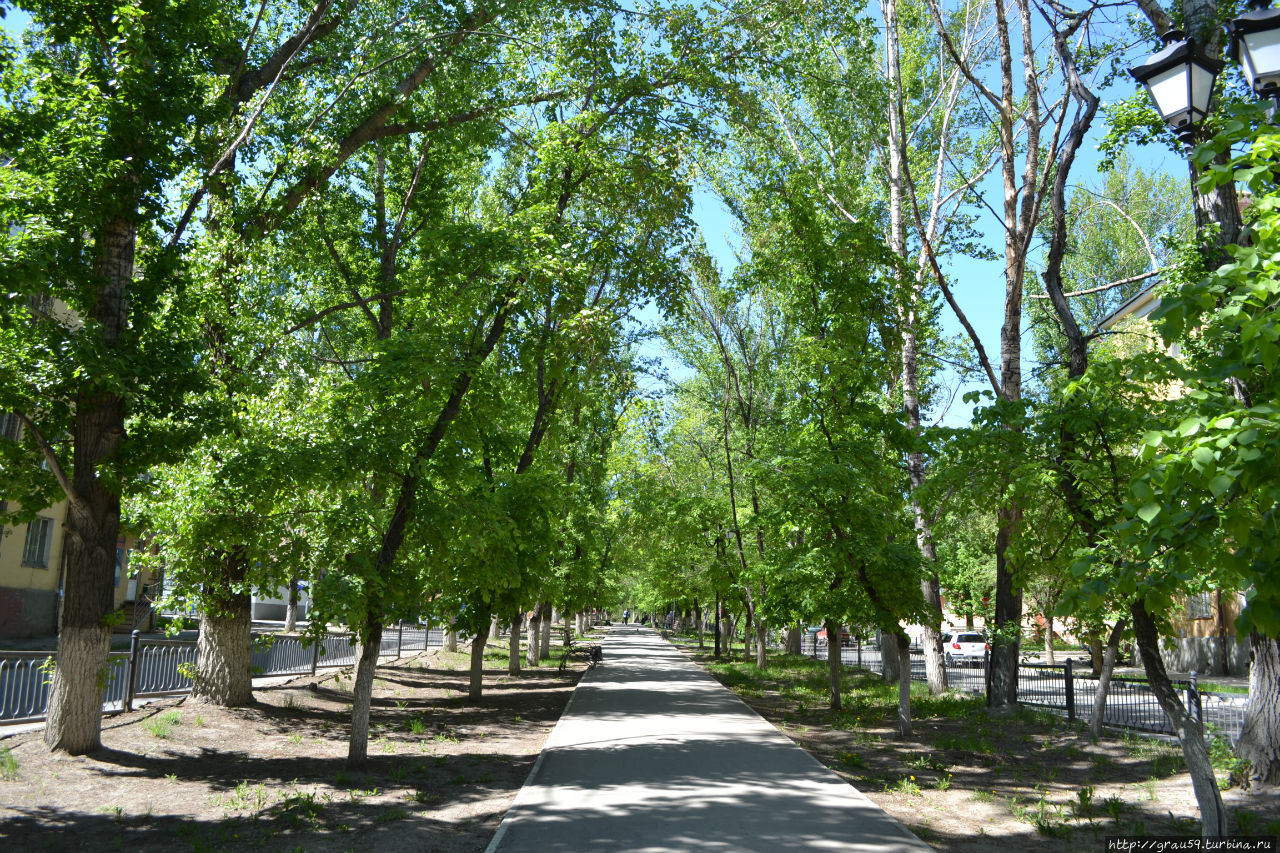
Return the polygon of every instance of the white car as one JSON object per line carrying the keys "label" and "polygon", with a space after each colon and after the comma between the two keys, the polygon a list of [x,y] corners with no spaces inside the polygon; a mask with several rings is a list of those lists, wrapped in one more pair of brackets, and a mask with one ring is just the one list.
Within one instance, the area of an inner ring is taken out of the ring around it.
{"label": "white car", "polygon": [[961,632],[953,634],[948,634],[943,636],[943,650],[945,663],[949,666],[958,662],[979,661],[983,659],[989,646],[984,635],[976,632]]}

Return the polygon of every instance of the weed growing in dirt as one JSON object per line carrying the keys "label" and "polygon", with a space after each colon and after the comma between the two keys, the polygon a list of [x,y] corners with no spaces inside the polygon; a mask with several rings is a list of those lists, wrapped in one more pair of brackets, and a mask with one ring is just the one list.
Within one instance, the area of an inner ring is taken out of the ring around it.
{"label": "weed growing in dirt", "polygon": [[204,718],[199,714],[197,714],[194,721],[194,725],[197,727],[203,727],[205,724]]}
{"label": "weed growing in dirt", "polygon": [[413,718],[408,721],[408,730],[411,734],[418,735],[424,734],[426,729],[426,724],[424,720],[420,718]]}
{"label": "weed growing in dirt", "polygon": [[922,792],[918,784],[914,774],[891,785],[887,785],[885,789],[887,792],[896,793],[908,796],[922,796]]}
{"label": "weed growing in dirt", "polygon": [[13,755],[11,749],[6,746],[0,749],[0,780],[7,781],[12,781],[16,779],[18,774],[19,766],[17,759]]}
{"label": "weed growing in dirt", "polygon": [[171,710],[146,721],[145,727],[153,736],[160,739],[168,738],[172,733],[173,729],[181,723],[179,711]]}
{"label": "weed growing in dirt", "polygon": [[294,733],[287,736],[287,741],[294,744],[301,744],[303,739],[302,735],[299,733]]}
{"label": "weed growing in dirt", "polygon": [[1090,785],[1085,785],[1076,792],[1076,798],[1071,804],[1074,815],[1078,818],[1087,818],[1091,817],[1093,809],[1093,801],[1095,793],[1095,788]]}

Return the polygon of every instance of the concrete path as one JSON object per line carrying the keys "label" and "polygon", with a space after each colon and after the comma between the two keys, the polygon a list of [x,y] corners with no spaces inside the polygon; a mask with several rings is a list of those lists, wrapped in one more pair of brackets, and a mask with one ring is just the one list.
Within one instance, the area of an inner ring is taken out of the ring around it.
{"label": "concrete path", "polygon": [[621,851],[766,851],[827,850],[856,851],[929,851],[928,847],[861,794],[798,747],[649,628],[615,626],[604,643],[604,663],[585,675],[486,853]]}

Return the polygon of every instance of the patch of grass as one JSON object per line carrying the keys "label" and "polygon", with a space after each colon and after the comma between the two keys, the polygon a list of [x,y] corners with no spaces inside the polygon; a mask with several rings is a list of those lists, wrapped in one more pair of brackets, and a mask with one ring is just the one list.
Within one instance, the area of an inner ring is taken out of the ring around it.
{"label": "patch of grass", "polygon": [[424,734],[426,729],[426,724],[424,720],[420,718],[411,718],[408,723],[408,730],[411,734],[418,735]]}
{"label": "patch of grass", "polygon": [[7,781],[14,781],[17,777],[19,769],[19,765],[17,760],[13,755],[11,749],[6,746],[0,749],[0,780]]}
{"label": "patch of grass", "polygon": [[293,733],[288,735],[286,739],[291,743],[296,744],[302,744],[303,736],[299,733]]}
{"label": "patch of grass", "polygon": [[146,722],[145,727],[154,737],[161,739],[168,738],[172,733],[174,728],[181,724],[180,712],[172,710],[152,718]]}

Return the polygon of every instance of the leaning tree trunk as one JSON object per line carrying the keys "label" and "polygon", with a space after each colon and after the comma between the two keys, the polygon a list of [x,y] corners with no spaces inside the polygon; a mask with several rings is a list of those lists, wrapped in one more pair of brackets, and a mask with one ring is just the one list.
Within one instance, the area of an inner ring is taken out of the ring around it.
{"label": "leaning tree trunk", "polygon": [[206,586],[206,598],[201,616],[198,643],[196,675],[192,688],[192,697],[196,702],[227,707],[241,707],[252,703],[252,676],[251,595],[244,587],[248,566],[242,550],[238,549],[225,556],[220,576]]}
{"label": "leaning tree trunk", "polygon": [[1236,748],[1237,755],[1250,762],[1248,781],[1251,786],[1280,786],[1280,645],[1275,638],[1265,636],[1255,631],[1251,635],[1251,662],[1248,700],[1242,733]]}
{"label": "leaning tree trunk", "polygon": [[379,657],[383,627],[373,608],[369,609],[365,624],[357,634],[356,654],[357,658],[352,700],[351,727],[347,764],[348,768],[357,768],[366,763],[373,682]]}
{"label": "leaning tree trunk", "polygon": [[899,672],[898,689],[898,711],[899,733],[901,738],[906,739],[912,736],[912,726],[910,704],[911,681],[910,638],[905,631],[896,634],[896,644],[899,661],[898,668]]}
{"label": "leaning tree trunk", "polygon": [[[113,476],[101,477],[99,469],[115,457],[125,437],[125,411],[123,398],[85,378],[77,395],[72,433],[72,468],[68,501],[65,543],[65,577],[55,673],[49,696],[44,741],[50,749],[78,756],[99,749],[110,634],[107,618],[114,606],[114,574],[120,514],[120,496]],[[93,270],[101,283],[92,311],[100,341],[110,353],[128,324],[128,288],[133,278],[136,235],[135,224],[118,217],[108,220],[96,236],[97,254]]]}
{"label": "leaning tree trunk", "polygon": [[828,620],[825,624],[828,637],[828,680],[830,700],[830,710],[835,711],[840,711],[842,707],[841,662],[838,641],[833,645],[830,641],[831,636],[839,637],[841,627],[839,623]]}
{"label": "leaning tree trunk", "polygon": [[473,701],[479,701],[482,697],[485,650],[488,637],[488,633],[483,626],[478,633],[472,640],[470,659],[470,676],[468,697]]}
{"label": "leaning tree trunk", "polygon": [[1157,628],[1141,599],[1130,606],[1136,641],[1149,684],[1180,742],[1201,816],[1203,837],[1219,837],[1227,834],[1227,817],[1208,752],[1202,725],[1192,718],[1182,703],[1168,676],[1159,650]]}
{"label": "leaning tree trunk", "polygon": [[509,675],[515,676],[520,674],[521,670],[520,659],[520,638],[523,619],[521,613],[511,618],[508,669]]}
{"label": "leaning tree trunk", "polygon": [[1104,721],[1111,680],[1118,655],[1120,640],[1127,623],[1127,619],[1121,619],[1113,628],[1109,636],[1103,660],[1091,716],[1088,728],[1089,739],[1094,742],[1100,739],[1102,726]]}

